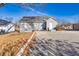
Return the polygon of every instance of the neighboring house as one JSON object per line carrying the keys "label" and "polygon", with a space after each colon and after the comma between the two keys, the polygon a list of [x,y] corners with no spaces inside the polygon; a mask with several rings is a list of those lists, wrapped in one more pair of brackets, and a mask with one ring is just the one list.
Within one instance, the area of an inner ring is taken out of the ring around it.
{"label": "neighboring house", "polygon": [[15,26],[12,25],[15,25],[10,22],[5,20],[0,19],[0,33],[2,31],[7,32],[11,32],[15,31]]}
{"label": "neighboring house", "polygon": [[73,30],[73,24],[64,24],[63,26],[62,24],[62,29],[67,30]]}
{"label": "neighboring house", "polygon": [[15,24],[11,23],[9,23],[5,28],[5,32],[11,32],[15,31]]}
{"label": "neighboring house", "polygon": [[77,24],[73,24],[73,30],[78,30],[79,32],[79,23],[75,23]]}
{"label": "neighboring house", "polygon": [[77,23],[73,24],[67,24],[61,25],[62,29],[64,30],[68,30],[72,31],[77,30],[79,31],[79,24]]}
{"label": "neighboring house", "polygon": [[19,22],[20,28],[20,32],[34,31],[41,30],[51,30],[51,31],[55,28],[58,23],[53,19],[55,18],[49,17],[45,16],[47,17],[39,16],[26,16],[22,18]]}

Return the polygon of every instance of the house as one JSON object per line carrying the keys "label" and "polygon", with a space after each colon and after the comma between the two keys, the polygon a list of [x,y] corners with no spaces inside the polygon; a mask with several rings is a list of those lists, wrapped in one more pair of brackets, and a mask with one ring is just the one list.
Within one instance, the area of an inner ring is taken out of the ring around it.
{"label": "house", "polygon": [[53,17],[43,16],[26,16],[24,17],[18,22],[14,24],[8,21],[5,20],[1,20],[0,18],[0,33],[1,31],[8,32],[12,32],[16,31],[21,32],[26,32],[30,31],[28,32],[33,31],[42,31],[46,30],[51,31],[56,30],[54,28],[56,27],[58,23],[56,21]]}
{"label": "house", "polygon": [[61,25],[63,30],[73,30],[73,24],[63,24],[65,25]]}
{"label": "house", "polygon": [[74,31],[78,30],[76,31],[79,31],[79,23],[76,23],[72,24],[67,24],[61,25],[62,29],[65,30]]}
{"label": "house", "polygon": [[55,18],[44,16],[26,16],[22,18],[19,22],[20,28],[19,27],[20,31],[21,32],[34,31],[35,31],[42,30],[40,31],[46,30],[50,30],[50,31],[54,30],[54,29],[58,23],[53,19]]}
{"label": "house", "polygon": [[79,31],[79,23],[75,23],[77,24],[73,24],[73,30],[75,30]]}
{"label": "house", "polygon": [[0,33],[2,31],[7,32],[11,32],[15,31],[15,26],[13,26],[14,24],[8,21],[0,19]]}
{"label": "house", "polygon": [[33,17],[23,17],[20,21],[20,30],[21,32],[28,31],[41,30],[43,30],[43,26],[42,28],[43,24],[44,21],[39,18],[41,17],[37,17],[31,16]]}
{"label": "house", "polygon": [[15,24],[13,23],[9,23],[5,28],[5,32],[14,32],[15,30]]}
{"label": "house", "polygon": [[47,19],[46,22],[46,29],[51,31],[54,30],[54,29],[58,24],[56,20],[55,21],[54,17],[51,17]]}

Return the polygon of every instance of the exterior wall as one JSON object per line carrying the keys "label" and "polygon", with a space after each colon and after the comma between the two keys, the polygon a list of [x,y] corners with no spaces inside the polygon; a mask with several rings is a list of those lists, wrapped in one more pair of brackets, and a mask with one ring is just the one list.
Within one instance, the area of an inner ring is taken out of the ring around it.
{"label": "exterior wall", "polygon": [[32,27],[27,23],[20,23],[20,32],[23,32],[32,31]]}
{"label": "exterior wall", "polygon": [[34,23],[30,25],[29,23],[20,23],[20,32],[26,32],[36,30],[43,30],[43,23]]}
{"label": "exterior wall", "polygon": [[56,21],[51,18],[46,21],[47,22],[46,29],[52,31],[53,31],[55,27],[56,27],[58,23]]}
{"label": "exterior wall", "polygon": [[73,24],[73,30],[78,30],[79,32],[79,24]]}
{"label": "exterior wall", "polygon": [[9,28],[9,31],[7,32],[11,32],[15,31],[15,27],[14,24],[8,24],[10,25],[6,26],[6,30],[5,30],[6,32]]}
{"label": "exterior wall", "polygon": [[43,30],[43,23],[34,23],[34,30]]}
{"label": "exterior wall", "polygon": [[0,26],[0,31],[3,30],[5,30],[5,26]]}
{"label": "exterior wall", "polygon": [[15,25],[15,31],[20,32],[20,25],[21,24],[17,23]]}
{"label": "exterior wall", "polygon": [[52,30],[53,28],[52,27],[52,23],[47,22],[47,30]]}
{"label": "exterior wall", "polygon": [[62,26],[63,29],[68,30],[73,30],[73,25],[66,25]]}
{"label": "exterior wall", "polygon": [[79,31],[79,24],[72,24],[68,25],[70,24],[64,24],[66,25],[62,25],[62,28],[65,30],[67,30],[72,31],[70,30],[77,31],[75,30]]}
{"label": "exterior wall", "polygon": [[[12,26],[15,24],[10,24],[6,26],[0,26],[0,31],[3,30],[6,32],[9,31],[7,32],[11,32],[15,31],[15,26]],[[9,30],[8,31],[8,29],[9,29]]]}

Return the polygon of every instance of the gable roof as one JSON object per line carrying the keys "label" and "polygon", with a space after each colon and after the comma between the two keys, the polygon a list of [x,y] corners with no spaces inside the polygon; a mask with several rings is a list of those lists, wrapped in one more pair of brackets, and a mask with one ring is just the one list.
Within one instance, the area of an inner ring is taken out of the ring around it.
{"label": "gable roof", "polygon": [[45,21],[41,18],[43,17],[37,16],[26,16],[22,18],[19,22],[23,22],[30,23],[41,23]]}
{"label": "gable roof", "polygon": [[10,22],[11,24],[11,22],[1,19],[0,20],[0,26],[7,26]]}

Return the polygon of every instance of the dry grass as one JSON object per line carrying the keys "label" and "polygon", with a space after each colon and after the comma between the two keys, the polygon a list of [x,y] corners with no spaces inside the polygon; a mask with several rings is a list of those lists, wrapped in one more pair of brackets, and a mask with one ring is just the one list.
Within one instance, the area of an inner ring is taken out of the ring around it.
{"label": "dry grass", "polygon": [[0,55],[3,56],[12,56],[16,55],[20,48],[25,44],[32,34],[32,32],[24,33],[19,33],[16,32],[7,34],[3,35],[0,35]]}

